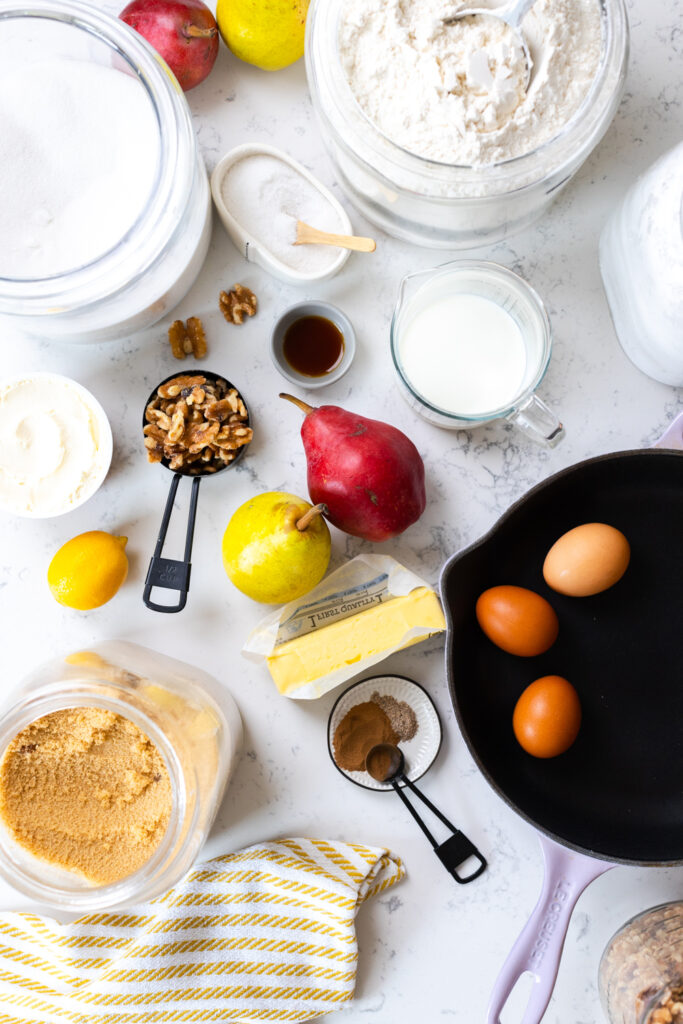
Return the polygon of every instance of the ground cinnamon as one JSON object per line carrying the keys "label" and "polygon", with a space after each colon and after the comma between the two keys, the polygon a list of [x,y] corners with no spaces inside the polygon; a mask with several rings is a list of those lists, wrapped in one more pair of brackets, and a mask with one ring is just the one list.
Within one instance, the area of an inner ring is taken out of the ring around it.
{"label": "ground cinnamon", "polygon": [[334,760],[341,768],[348,771],[365,771],[365,759],[370,749],[377,744],[386,743],[396,745],[399,738],[394,730],[388,717],[379,705],[372,700],[358,704],[351,708],[342,719],[334,732],[333,743]]}

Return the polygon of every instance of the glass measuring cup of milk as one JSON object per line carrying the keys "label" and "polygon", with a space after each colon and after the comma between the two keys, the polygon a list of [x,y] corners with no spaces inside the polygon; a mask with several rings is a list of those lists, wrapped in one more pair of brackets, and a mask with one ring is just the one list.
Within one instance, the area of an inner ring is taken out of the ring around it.
{"label": "glass measuring cup of milk", "polygon": [[555,414],[535,393],[547,369],[551,352],[551,328],[545,308],[537,293],[515,273],[493,262],[462,260],[404,277],[391,326],[391,349],[401,391],[412,408],[429,422],[447,429],[469,429],[505,418],[538,443],[553,446],[563,437],[563,426]]}

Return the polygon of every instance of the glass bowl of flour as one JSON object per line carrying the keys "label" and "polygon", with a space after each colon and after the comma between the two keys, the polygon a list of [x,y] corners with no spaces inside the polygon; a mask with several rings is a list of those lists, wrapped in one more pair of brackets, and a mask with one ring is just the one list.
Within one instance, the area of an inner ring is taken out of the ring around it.
{"label": "glass bowl of flour", "polygon": [[628,24],[623,0],[537,0],[521,24],[532,58],[531,81],[525,90],[526,64],[522,49],[502,19],[482,15],[444,23],[471,4],[464,0],[342,0],[313,0],[308,16],[306,58],[309,87],[326,145],[346,193],[365,216],[390,234],[416,244],[437,248],[466,249],[494,242],[523,229],[539,217],[601,139],[616,112],[623,89],[628,53]]}
{"label": "glass bowl of flour", "polygon": [[27,334],[85,342],[123,338],[156,322],[182,298],[198,275],[208,248],[212,218],[208,182],[183,93],[168,68],[142,37],[119,20],[77,0],[35,0],[28,9],[0,0],[0,41],[4,56],[0,73],[0,182],[5,200],[0,211],[0,312]]}

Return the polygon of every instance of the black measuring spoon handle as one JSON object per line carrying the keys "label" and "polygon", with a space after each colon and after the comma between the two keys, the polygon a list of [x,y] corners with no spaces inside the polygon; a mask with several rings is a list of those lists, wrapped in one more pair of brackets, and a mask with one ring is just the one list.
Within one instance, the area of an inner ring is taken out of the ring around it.
{"label": "black measuring spoon handle", "polygon": [[[143,593],[144,604],[152,610],[164,613],[180,612],[185,607],[190,583],[191,557],[199,489],[201,479],[198,475],[193,478],[183,560],[178,560],[163,558],[162,553],[178,487],[182,474],[174,473],[153,555],[148,570]],[[168,605],[157,604],[151,600],[151,591],[155,587],[176,591],[180,595],[177,603]]]}
{"label": "black measuring spoon handle", "polygon": [[[415,785],[404,773],[399,778],[429,809],[450,831],[451,835],[442,843],[437,842],[409,800],[396,779],[392,780],[392,786],[431,843],[434,851],[446,869],[459,884],[465,884],[478,878],[487,867],[487,861],[473,843],[458,829],[443,814]],[[457,870],[468,860],[476,860],[476,865],[472,871],[465,876]]]}

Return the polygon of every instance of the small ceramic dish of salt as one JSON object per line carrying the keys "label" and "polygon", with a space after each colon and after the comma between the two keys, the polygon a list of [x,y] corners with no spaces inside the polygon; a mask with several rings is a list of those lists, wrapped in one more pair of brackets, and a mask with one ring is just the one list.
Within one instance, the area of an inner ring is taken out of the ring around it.
{"label": "small ceramic dish of salt", "polygon": [[304,167],[284,152],[268,145],[246,144],[234,148],[220,160],[211,177],[211,190],[216,208],[230,238],[244,257],[285,282],[302,285],[324,280],[336,274],[348,259],[349,251],[335,246],[312,244],[296,244],[297,221],[303,221],[325,232],[352,235],[352,227],[348,216],[338,200]]}

